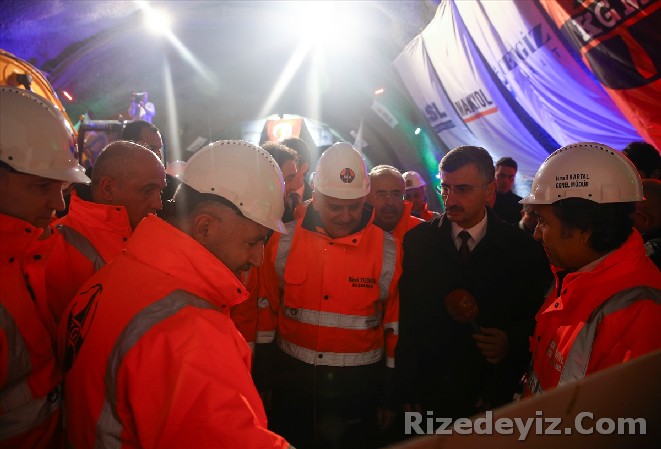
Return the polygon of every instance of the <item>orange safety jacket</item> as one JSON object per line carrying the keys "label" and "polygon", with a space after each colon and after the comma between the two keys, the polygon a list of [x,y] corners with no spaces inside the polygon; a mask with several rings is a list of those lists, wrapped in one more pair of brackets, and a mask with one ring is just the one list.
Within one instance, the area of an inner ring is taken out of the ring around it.
{"label": "orange safety jacket", "polygon": [[308,364],[334,366],[359,366],[382,361],[385,347],[387,366],[394,367],[394,353],[398,332],[399,299],[398,284],[401,273],[401,244],[392,236],[374,225],[365,211],[363,227],[360,231],[341,238],[332,238],[314,224],[320,221],[318,214],[312,207],[308,207],[305,218],[287,224],[288,234],[274,235],[266,245],[264,263],[260,270],[260,314],[256,343],[271,343],[277,334],[276,343],[283,352]]}
{"label": "orange safety jacket", "polygon": [[537,326],[531,339],[532,363],[527,378],[527,393],[538,394],[584,376],[661,348],[661,273],[646,255],[643,242],[639,233],[635,229],[623,245],[606,256],[596,267],[589,271],[578,271],[567,274],[562,283],[560,293],[553,289],[536,316]]}
{"label": "orange safety jacket", "polygon": [[83,200],[73,191],[68,214],[56,222],[53,249],[47,263],[46,276],[46,285],[49,304],[56,321],[59,323],[62,312],[84,282],[92,276],[99,268],[113,259],[125,248],[132,231],[126,210],[124,206],[105,205]]}
{"label": "orange safety jacket", "polygon": [[403,242],[404,235],[411,229],[425,221],[426,220],[410,215],[413,205],[410,201],[404,201],[404,208],[402,216],[392,232],[392,234],[400,243]]}
{"label": "orange safety jacket", "polygon": [[312,199],[308,199],[298,204],[294,211],[294,219],[297,220],[302,219],[305,215],[308,207],[312,201]]}
{"label": "orange safety jacket", "polygon": [[285,448],[289,445],[284,439],[268,430],[264,408],[250,375],[251,352],[229,317],[229,308],[247,297],[246,289],[231,271],[195,240],[159,218],[148,216],[139,224],[125,251],[88,280],[66,310],[60,326],[59,343],[64,362],[66,418],[70,447],[78,449],[101,447],[126,448]]}
{"label": "orange safety jacket", "polygon": [[424,205],[424,210],[421,212],[414,212],[424,221],[429,221],[436,217],[440,215],[440,214],[434,211],[432,211],[428,210],[428,206],[426,202]]}
{"label": "orange safety jacket", "polygon": [[35,283],[40,278],[30,274],[39,272],[31,267],[35,262],[42,263],[43,257],[35,248],[42,244],[37,240],[43,231],[20,219],[0,214],[0,438],[0,447],[19,449],[49,448],[56,447],[60,425],[61,405],[59,390],[61,375],[56,366],[53,338],[49,330],[52,324],[48,311],[43,309],[35,292],[41,290]]}
{"label": "orange safety jacket", "polygon": [[259,274],[259,268],[253,266],[245,275],[243,282],[248,292],[248,298],[244,301],[232,306],[230,316],[237,328],[248,344],[250,348],[254,351],[256,338],[258,314]]}

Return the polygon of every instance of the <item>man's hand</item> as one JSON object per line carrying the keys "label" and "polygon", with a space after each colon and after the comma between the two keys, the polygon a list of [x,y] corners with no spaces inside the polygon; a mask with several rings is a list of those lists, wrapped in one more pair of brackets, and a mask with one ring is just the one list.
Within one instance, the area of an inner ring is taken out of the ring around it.
{"label": "man's hand", "polygon": [[496,364],[503,360],[507,354],[508,348],[508,338],[505,332],[496,328],[480,328],[482,333],[480,334],[473,334],[476,345],[486,359],[488,363]]}

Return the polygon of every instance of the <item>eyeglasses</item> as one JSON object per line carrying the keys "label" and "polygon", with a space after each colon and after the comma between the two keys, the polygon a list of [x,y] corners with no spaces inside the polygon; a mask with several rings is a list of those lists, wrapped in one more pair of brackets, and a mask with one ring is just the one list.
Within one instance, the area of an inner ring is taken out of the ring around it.
{"label": "eyeglasses", "polygon": [[[456,185],[452,187],[448,185],[441,184],[441,186],[435,186],[437,192],[441,194],[441,196],[446,197],[448,196],[450,192],[453,192],[456,196],[461,197],[467,196],[477,189],[479,186],[470,185],[466,184]],[[480,185],[484,187],[484,184]]]}
{"label": "eyeglasses", "polygon": [[389,192],[381,191],[377,191],[375,195],[377,199],[384,201],[390,198],[394,200],[403,200],[404,198],[404,193],[400,191],[393,191]]}

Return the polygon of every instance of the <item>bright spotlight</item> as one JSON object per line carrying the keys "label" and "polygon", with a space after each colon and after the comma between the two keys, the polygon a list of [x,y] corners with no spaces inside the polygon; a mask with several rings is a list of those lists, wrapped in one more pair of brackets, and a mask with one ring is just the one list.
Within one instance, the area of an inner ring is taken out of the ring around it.
{"label": "bright spotlight", "polygon": [[374,95],[380,95],[384,93],[385,91],[385,89],[384,88],[380,88],[376,90],[375,89]]}
{"label": "bright spotlight", "polygon": [[146,14],[145,19],[146,24],[148,29],[156,34],[165,34],[169,31],[170,27],[170,18],[165,12],[158,10],[152,10],[150,13]]}
{"label": "bright spotlight", "polygon": [[417,127],[414,132],[415,135],[419,135],[421,131],[421,128],[419,127]]}
{"label": "bright spotlight", "polygon": [[148,30],[155,34],[164,35],[169,33],[171,21],[169,16],[165,11],[153,9],[147,2],[141,1],[138,3],[144,14],[144,23]]}

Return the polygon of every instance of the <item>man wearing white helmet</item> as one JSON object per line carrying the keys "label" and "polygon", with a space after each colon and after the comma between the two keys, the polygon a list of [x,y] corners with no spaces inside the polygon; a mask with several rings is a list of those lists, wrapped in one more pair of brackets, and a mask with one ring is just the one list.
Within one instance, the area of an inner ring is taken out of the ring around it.
{"label": "man wearing white helmet", "polygon": [[277,163],[263,150],[243,141],[219,141],[202,148],[186,164],[166,221],[150,215],[141,221],[123,253],[86,282],[63,316],[59,336],[59,347],[65,371],[66,419],[70,446],[78,448],[118,446],[136,448],[171,448],[194,447],[235,448],[240,447],[285,448],[289,446],[283,438],[268,430],[265,411],[250,375],[251,351],[229,318],[230,307],[248,297],[246,289],[239,279],[243,272],[262,263],[264,243],[269,231],[284,232],[282,220],[284,183]]}
{"label": "man wearing white helmet", "polygon": [[50,103],[28,91],[0,86],[0,342],[0,399],[0,446],[15,448],[55,448],[61,423],[59,388],[61,374],[56,367],[53,336],[54,324],[43,296],[43,269],[41,265],[47,256],[37,240],[43,236],[55,212],[64,209],[63,188],[67,183],[90,183],[74,157],[74,133],[64,115]]}
{"label": "man wearing white helmet", "polygon": [[261,316],[258,331],[256,356],[259,360],[275,338],[280,376],[274,388],[272,426],[296,445],[302,447],[325,447],[362,448],[373,447],[377,424],[386,425],[390,414],[377,407],[386,399],[380,385],[393,367],[398,325],[398,289],[401,249],[398,241],[372,223],[373,209],[364,203],[371,187],[365,164],[360,153],[347,143],[337,143],[326,150],[319,159],[313,179],[314,188],[311,205],[303,218],[287,224],[288,234],[275,236],[266,244],[265,261],[260,274],[261,292],[260,307],[265,316],[272,312],[270,323]]}
{"label": "man wearing white helmet", "polygon": [[426,187],[426,183],[420,174],[415,171],[408,171],[403,174],[405,182],[405,199],[413,204],[411,215],[415,216],[427,221],[428,221],[440,215],[436,212],[428,210]]}
{"label": "man wearing white helmet", "polygon": [[528,391],[537,394],[595,372],[661,348],[661,273],[646,255],[642,237],[633,227],[632,215],[636,202],[643,199],[641,180],[633,164],[619,152],[602,144],[583,142],[563,147],[549,156],[534,176],[531,193],[521,203],[531,204],[538,219],[534,237],[542,242],[556,276],[556,284],[536,316],[537,325],[531,340],[532,362],[527,379]]}

